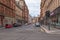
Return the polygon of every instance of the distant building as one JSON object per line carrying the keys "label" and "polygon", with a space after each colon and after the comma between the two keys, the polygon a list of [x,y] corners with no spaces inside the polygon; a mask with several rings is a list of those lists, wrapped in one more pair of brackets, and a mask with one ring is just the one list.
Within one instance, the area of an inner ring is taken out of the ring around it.
{"label": "distant building", "polygon": [[28,16],[29,18],[29,10],[27,5],[25,3],[24,15],[25,24],[26,23],[28,23],[28,18],[29,20]]}
{"label": "distant building", "polygon": [[28,23],[32,23],[32,18],[30,14],[28,18]]}
{"label": "distant building", "polygon": [[39,22],[39,17],[34,17],[32,20],[33,23]]}

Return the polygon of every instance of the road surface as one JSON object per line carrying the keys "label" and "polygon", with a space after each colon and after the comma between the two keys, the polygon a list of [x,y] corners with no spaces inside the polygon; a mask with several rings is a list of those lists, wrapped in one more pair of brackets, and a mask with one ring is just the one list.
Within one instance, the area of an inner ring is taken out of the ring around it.
{"label": "road surface", "polygon": [[35,27],[35,26],[31,24],[32,25],[26,25],[19,27],[7,29],[0,29],[0,40],[60,40],[60,35],[56,34],[48,34],[39,30],[41,29],[39,27]]}

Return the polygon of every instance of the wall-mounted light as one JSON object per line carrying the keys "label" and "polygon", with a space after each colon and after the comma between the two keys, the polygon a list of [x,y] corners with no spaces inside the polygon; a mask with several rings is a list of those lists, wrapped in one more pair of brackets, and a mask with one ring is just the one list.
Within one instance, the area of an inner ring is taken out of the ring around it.
{"label": "wall-mounted light", "polygon": [[18,6],[19,3],[19,0],[15,0],[15,2]]}
{"label": "wall-mounted light", "polygon": [[20,0],[14,0],[18,2]]}

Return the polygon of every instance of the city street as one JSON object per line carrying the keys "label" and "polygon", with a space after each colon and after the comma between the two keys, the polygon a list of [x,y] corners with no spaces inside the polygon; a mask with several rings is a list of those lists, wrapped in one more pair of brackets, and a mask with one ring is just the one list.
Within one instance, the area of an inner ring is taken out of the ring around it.
{"label": "city street", "polygon": [[60,35],[54,34],[48,34],[39,30],[41,29],[39,27],[35,27],[35,26],[31,24],[32,25],[26,25],[19,27],[7,29],[0,29],[0,40],[60,40]]}
{"label": "city street", "polygon": [[60,0],[0,0],[0,40],[60,40]]}

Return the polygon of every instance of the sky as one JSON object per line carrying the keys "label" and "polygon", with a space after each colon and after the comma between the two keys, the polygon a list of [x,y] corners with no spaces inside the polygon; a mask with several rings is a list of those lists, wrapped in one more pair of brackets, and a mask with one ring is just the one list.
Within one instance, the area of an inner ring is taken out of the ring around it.
{"label": "sky", "polygon": [[38,17],[36,16],[40,15],[40,5],[41,1],[39,0],[25,0],[25,1],[27,5],[29,10],[29,14],[33,17]]}

